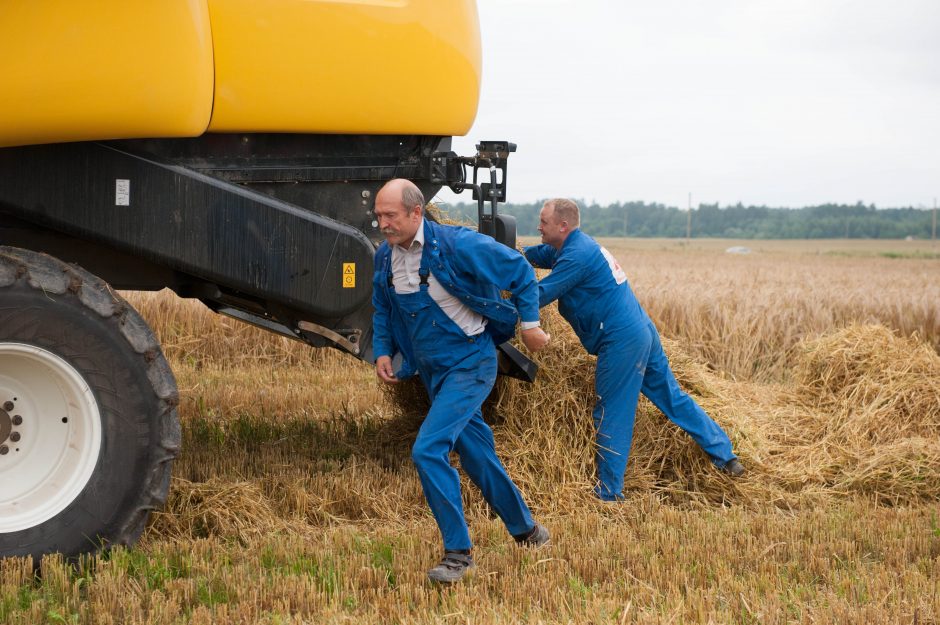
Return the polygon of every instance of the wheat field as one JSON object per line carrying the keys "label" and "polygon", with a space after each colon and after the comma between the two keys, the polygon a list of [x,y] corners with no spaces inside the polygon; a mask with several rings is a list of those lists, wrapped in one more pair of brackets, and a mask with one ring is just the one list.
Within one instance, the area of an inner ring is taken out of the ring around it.
{"label": "wheat field", "polygon": [[[880,324],[899,332],[903,336],[917,336],[940,351],[940,248],[926,241],[866,241],[862,240],[768,241],[629,239],[601,239],[623,265],[639,299],[664,335],[677,339],[690,354],[736,378],[769,381],[784,379],[795,362],[797,342],[805,337],[819,335],[851,323]],[[724,249],[747,245],[752,254],[726,254]]]}
{"label": "wheat field", "polygon": [[[553,532],[552,544],[538,551],[519,549],[466,479],[463,498],[475,545],[476,572],[456,587],[431,587],[424,576],[440,555],[440,540],[408,453],[423,411],[420,388],[383,389],[368,366],[335,351],[316,350],[212,314],[199,304],[167,294],[125,294],[157,332],[179,382],[184,440],[166,508],[155,513],[139,545],[68,565],[55,555],[44,559],[39,577],[26,561],[11,559],[0,564],[0,623],[429,623],[938,623],[940,610],[940,261],[927,242],[748,242],[603,239],[624,267],[635,291],[659,327],[678,379],[730,434],[749,474],[735,481],[714,470],[700,451],[645,400],[641,400],[623,504],[605,504],[590,497],[593,448],[590,418],[592,362],[554,311],[545,312],[554,344],[536,357],[542,368],[535,386],[502,379],[486,408],[500,455],[537,516]],[[725,254],[730,245],[749,245],[751,255]]]}

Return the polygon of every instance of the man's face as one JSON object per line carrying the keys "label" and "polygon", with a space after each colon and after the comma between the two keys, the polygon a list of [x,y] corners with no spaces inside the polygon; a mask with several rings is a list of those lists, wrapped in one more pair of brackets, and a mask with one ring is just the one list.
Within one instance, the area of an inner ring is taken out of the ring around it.
{"label": "man's face", "polygon": [[395,193],[384,193],[380,191],[376,197],[374,212],[381,231],[389,245],[395,245],[410,246],[416,234],[422,218],[421,208],[416,206],[409,210],[404,207],[400,197],[396,197]]}
{"label": "man's face", "polygon": [[563,243],[565,239],[564,233],[566,229],[563,224],[558,222],[554,214],[554,207],[545,204],[541,209],[538,229],[541,234],[542,242],[558,249]]}

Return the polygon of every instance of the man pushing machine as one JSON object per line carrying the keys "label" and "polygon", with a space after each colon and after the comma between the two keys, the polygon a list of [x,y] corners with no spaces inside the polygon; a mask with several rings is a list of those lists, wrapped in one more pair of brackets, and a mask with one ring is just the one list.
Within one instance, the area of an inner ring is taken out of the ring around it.
{"label": "man pushing machine", "polygon": [[597,398],[593,413],[597,447],[597,483],[594,493],[603,501],[623,500],[623,482],[632,441],[636,407],[641,392],[672,421],[689,434],[711,459],[717,468],[735,477],[743,475],[744,468],[733,452],[730,438],[677,383],[662,347],[657,330],[629,287],[624,271],[609,252],[580,230],[579,206],[571,200],[559,198],[547,201],[541,209],[539,227],[543,244],[524,248],[525,255],[535,267],[551,269],[551,273],[539,282],[539,307],[557,300],[559,312],[571,325],[586,350],[597,357],[595,385]]}

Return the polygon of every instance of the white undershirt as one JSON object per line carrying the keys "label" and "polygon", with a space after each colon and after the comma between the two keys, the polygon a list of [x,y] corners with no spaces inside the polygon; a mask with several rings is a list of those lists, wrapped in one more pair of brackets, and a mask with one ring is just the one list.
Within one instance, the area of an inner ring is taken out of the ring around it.
{"label": "white undershirt", "polygon": [[[393,283],[396,293],[402,294],[413,293],[419,291],[420,279],[419,273],[424,243],[424,221],[423,218],[409,249],[394,244],[391,257]],[[467,306],[441,286],[431,272],[428,277],[428,294],[449,318],[455,322],[467,336],[476,336],[484,331],[486,323],[485,319]]]}

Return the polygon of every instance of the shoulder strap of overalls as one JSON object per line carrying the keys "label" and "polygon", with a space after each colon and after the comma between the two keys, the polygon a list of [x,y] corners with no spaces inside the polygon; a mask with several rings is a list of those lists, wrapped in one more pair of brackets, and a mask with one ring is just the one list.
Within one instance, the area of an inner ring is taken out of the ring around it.
{"label": "shoulder strap of overalls", "polygon": [[[388,288],[393,289],[394,287],[393,281],[392,260],[392,254],[394,253],[394,249],[390,248],[389,253],[385,261],[385,265],[386,279]],[[421,264],[419,270],[420,286],[428,287],[428,282],[429,270],[427,265],[425,252],[422,249],[422,255]]]}
{"label": "shoulder strap of overalls", "polygon": [[386,275],[387,281],[387,286],[389,289],[393,289],[392,259],[392,255],[395,251],[389,245],[389,251],[385,258],[384,263],[384,270]]}
{"label": "shoulder strap of overalls", "polygon": [[428,244],[427,229],[425,232],[425,243],[422,249],[421,261],[419,269],[419,275],[420,281],[419,286],[422,290],[426,290],[428,287],[428,280],[430,272],[429,268],[428,257],[429,253],[428,248]]}

